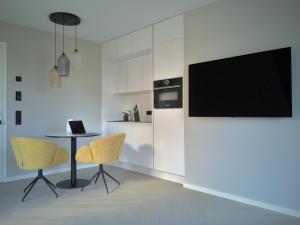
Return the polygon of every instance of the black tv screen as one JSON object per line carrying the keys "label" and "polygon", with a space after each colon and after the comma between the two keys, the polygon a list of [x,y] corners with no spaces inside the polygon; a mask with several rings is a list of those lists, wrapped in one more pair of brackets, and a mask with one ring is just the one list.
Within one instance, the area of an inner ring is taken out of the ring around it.
{"label": "black tv screen", "polygon": [[245,55],[195,64],[189,66],[189,116],[192,117],[292,117],[292,111],[291,73],[291,48],[284,48],[274,50]]}

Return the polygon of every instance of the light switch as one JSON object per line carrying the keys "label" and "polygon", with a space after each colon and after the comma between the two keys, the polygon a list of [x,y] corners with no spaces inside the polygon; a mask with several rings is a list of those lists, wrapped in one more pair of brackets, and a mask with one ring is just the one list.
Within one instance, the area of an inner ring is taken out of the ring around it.
{"label": "light switch", "polygon": [[16,91],[15,97],[16,101],[22,101],[22,92],[20,91]]}
{"label": "light switch", "polygon": [[16,111],[15,116],[15,124],[17,125],[21,125],[22,123],[22,112],[20,111]]}

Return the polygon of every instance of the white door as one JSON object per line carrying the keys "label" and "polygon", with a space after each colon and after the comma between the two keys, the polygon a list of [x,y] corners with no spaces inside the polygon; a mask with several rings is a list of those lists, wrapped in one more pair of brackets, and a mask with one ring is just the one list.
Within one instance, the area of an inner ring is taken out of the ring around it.
{"label": "white door", "polygon": [[5,43],[0,42],[0,182],[4,181],[6,177],[6,161],[7,147],[6,128],[7,130],[6,123],[6,116],[7,94],[7,48]]}
{"label": "white door", "polygon": [[170,109],[154,109],[154,169],[183,176],[185,175],[184,152],[184,112],[182,108],[174,108]]}

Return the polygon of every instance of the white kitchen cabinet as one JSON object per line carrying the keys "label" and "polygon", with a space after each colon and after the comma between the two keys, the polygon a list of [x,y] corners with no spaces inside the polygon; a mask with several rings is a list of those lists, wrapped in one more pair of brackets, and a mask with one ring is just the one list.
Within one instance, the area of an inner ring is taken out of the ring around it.
{"label": "white kitchen cabinet", "polygon": [[154,36],[154,46],[158,45],[174,40],[185,37],[184,36],[184,19],[183,14],[161,22],[154,25],[154,32],[153,30]]}
{"label": "white kitchen cabinet", "polygon": [[183,176],[185,174],[184,165],[184,109],[154,109],[154,169]]}
{"label": "white kitchen cabinet", "polygon": [[132,92],[141,91],[143,86],[142,77],[142,58],[140,57],[136,57],[136,58],[128,60],[128,82],[127,80],[128,87],[127,91],[130,92]]}
{"label": "white kitchen cabinet", "polygon": [[183,38],[182,38],[166,42],[160,45],[154,47],[154,80],[158,80],[171,78],[178,77],[182,77],[184,72],[184,42]]}
{"label": "white kitchen cabinet", "polygon": [[131,34],[126,34],[128,35],[125,35],[117,39],[117,51],[118,55],[116,56],[120,57],[128,55],[131,53],[132,45],[132,38]]}
{"label": "white kitchen cabinet", "polygon": [[153,65],[152,54],[147,54],[142,57],[142,72],[143,86],[143,90],[152,90],[153,76]]}
{"label": "white kitchen cabinet", "polygon": [[119,122],[108,122],[103,124],[103,132],[104,136],[110,135],[118,133],[125,133],[126,135],[125,142],[120,155],[119,161],[131,164],[149,168],[153,168],[153,131],[152,124],[143,123],[125,122],[117,123]]}
{"label": "white kitchen cabinet", "polygon": [[124,146],[122,151],[120,157],[119,161],[140,166],[149,168],[153,168],[153,139],[152,124],[132,124],[119,124],[119,132],[126,133],[126,137]]}
{"label": "white kitchen cabinet", "polygon": [[116,68],[116,93],[126,93],[127,91],[127,85],[128,77],[127,79],[128,74],[127,61],[121,61],[115,64]]}
{"label": "white kitchen cabinet", "polygon": [[117,46],[117,40],[112,40],[107,42],[102,45],[102,56],[103,60],[110,60],[114,58],[116,58],[118,53],[116,52],[118,51]]}
{"label": "white kitchen cabinet", "polygon": [[107,122],[103,123],[102,132],[102,136],[109,136],[114,134],[119,133],[119,128],[118,123],[114,123]]}
{"label": "white kitchen cabinet", "polygon": [[134,53],[148,49],[151,49],[152,47],[152,26],[148,26],[150,27],[147,27],[132,33],[132,51],[130,52]]}

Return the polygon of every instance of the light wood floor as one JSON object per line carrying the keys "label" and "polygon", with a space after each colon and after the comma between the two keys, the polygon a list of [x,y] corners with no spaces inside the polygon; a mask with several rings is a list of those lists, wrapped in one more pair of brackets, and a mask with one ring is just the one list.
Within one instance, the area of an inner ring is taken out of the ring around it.
{"label": "light wood floor", "polygon": [[[78,189],[69,190],[57,189],[60,198],[55,198],[54,194],[45,185],[41,180],[24,203],[20,201],[23,195],[22,190],[31,180],[25,180],[0,184],[0,225],[7,225],[94,225],[98,224],[109,225],[135,225],[168,225],[186,225],[190,224],[203,225],[300,225],[300,219],[283,215],[269,211],[201,193],[183,188],[182,185],[156,178],[112,167],[106,167],[107,171],[120,180],[122,186],[118,187],[112,180],[108,182],[109,187],[112,192],[107,196],[104,185],[100,177],[96,186],[93,182],[83,193]],[[78,177],[83,178],[88,178],[96,172],[96,168],[92,169],[82,170],[78,172]],[[47,177],[54,183],[69,177],[69,173],[63,173]]]}

